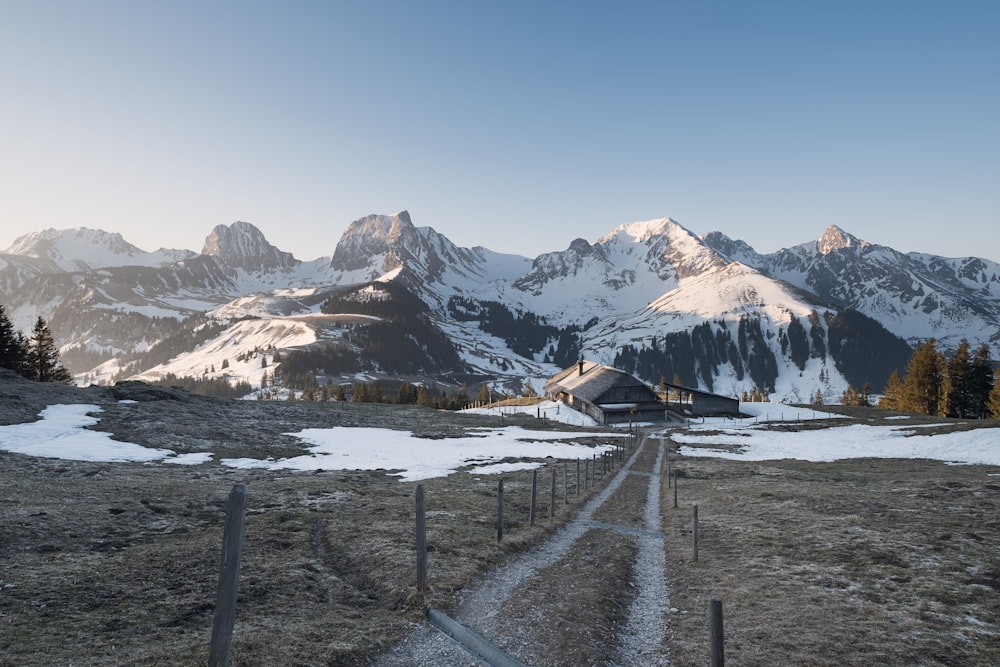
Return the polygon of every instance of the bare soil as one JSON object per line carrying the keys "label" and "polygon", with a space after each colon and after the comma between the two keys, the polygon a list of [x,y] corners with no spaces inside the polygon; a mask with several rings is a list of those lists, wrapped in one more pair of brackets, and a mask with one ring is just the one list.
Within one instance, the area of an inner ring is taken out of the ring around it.
{"label": "bare soil", "polygon": [[[226,496],[235,483],[247,484],[249,501],[233,654],[233,665],[369,665],[422,626],[430,606],[449,612],[460,604],[461,593],[502,565],[544,543],[613,477],[604,476],[575,491],[575,462],[568,462],[569,493],[562,491],[564,462],[547,460],[539,476],[538,521],[529,526],[530,472],[504,474],[506,523],[503,543],[495,541],[496,477],[460,473],[426,482],[430,591],[414,587],[413,485],[381,471],[266,472],[231,469],[212,463],[195,466],[88,463],[36,458],[0,452],[0,665],[205,665],[214,609]],[[501,633],[532,642],[533,664],[623,664],[614,647],[646,574],[636,564],[636,537],[651,480],[659,480],[670,611],[663,629],[670,664],[701,665],[708,661],[706,609],[711,596],[724,602],[727,661],[734,665],[1000,664],[1000,467],[950,466],[930,461],[858,460],[819,464],[791,461],[753,463],[672,455],[679,482],[677,509],[666,476],[651,477],[656,452],[648,440],[631,469],[566,554],[522,583],[495,612]],[[220,401],[137,385],[85,390],[36,385],[0,373],[0,424],[30,421],[49,403],[93,403],[103,407],[98,428],[127,441],[184,452],[213,451],[219,456],[293,456],[306,451],[289,433],[313,426],[358,425],[406,429],[428,437],[450,437],[495,421],[416,408],[325,403]],[[700,561],[691,560],[691,503],[699,503]],[[553,520],[548,520],[547,470],[557,470],[558,491]],[[531,428],[561,428],[524,417]],[[947,421],[941,429],[967,428]],[[472,664],[467,659],[435,664]]]}

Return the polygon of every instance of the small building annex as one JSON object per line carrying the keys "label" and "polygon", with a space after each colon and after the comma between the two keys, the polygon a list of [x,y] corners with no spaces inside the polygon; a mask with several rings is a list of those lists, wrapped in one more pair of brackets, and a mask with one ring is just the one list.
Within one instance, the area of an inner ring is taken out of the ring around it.
{"label": "small building annex", "polygon": [[651,388],[625,371],[591,362],[581,360],[576,364],[562,371],[549,379],[544,388],[546,394],[567,404],[571,407],[590,416],[602,425],[635,422],[665,421],[665,405]]}

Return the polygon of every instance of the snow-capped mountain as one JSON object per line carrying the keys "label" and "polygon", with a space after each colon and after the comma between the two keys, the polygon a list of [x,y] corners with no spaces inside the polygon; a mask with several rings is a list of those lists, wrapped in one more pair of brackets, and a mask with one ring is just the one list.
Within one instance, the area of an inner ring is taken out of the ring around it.
{"label": "snow-capped mountain", "polygon": [[832,225],[818,240],[760,256],[745,244],[716,233],[705,238],[706,243],[730,258],[745,262],[771,277],[786,281],[839,307],[854,309],[878,320],[893,333],[913,342],[935,337],[946,347],[955,347],[963,337],[974,343],[1000,343],[1000,263],[974,257],[954,259],[916,253],[905,254],[884,246],[868,243]]}
{"label": "snow-capped mountain", "polygon": [[154,252],[146,252],[127,242],[120,234],[80,227],[66,230],[48,229],[21,236],[2,254],[18,256],[38,260],[38,269],[48,272],[71,272],[110,267],[129,266],[158,267],[196,256],[192,251],[161,248]]}
{"label": "snow-capped mountain", "polygon": [[891,370],[904,364],[910,350],[899,338],[913,341],[934,336],[951,345],[966,337],[973,345],[1000,343],[1000,265],[989,260],[900,253],[831,227],[819,239],[766,255],[716,232],[699,237],[669,218],[619,225],[597,240],[574,239],[565,250],[530,258],[458,246],[430,227],[415,227],[406,210],[394,215],[371,215],[349,224],[330,257],[303,263],[269,243],[251,223],[239,222],[213,228],[201,251],[142,251],[115,234],[84,229],[42,232],[21,237],[0,259],[5,309],[18,328],[25,329],[36,315],[44,316],[61,344],[65,362],[79,374],[106,379],[119,372],[152,379],[167,374],[236,377],[258,384],[268,373],[248,359],[270,355],[289,377],[301,378],[322,367],[326,373],[464,378],[468,381],[541,379],[582,357],[620,366],[655,384],[662,376],[732,395],[759,386],[780,398],[805,401],[818,389],[835,399],[848,383],[880,385]]}

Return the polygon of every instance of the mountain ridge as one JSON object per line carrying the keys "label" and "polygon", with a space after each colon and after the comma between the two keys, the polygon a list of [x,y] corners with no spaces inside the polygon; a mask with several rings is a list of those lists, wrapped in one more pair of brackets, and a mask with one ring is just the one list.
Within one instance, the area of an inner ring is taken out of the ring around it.
{"label": "mountain ridge", "polygon": [[[699,237],[669,217],[621,224],[592,242],[576,237],[564,249],[531,258],[457,246],[431,227],[416,227],[406,210],[390,215],[369,215],[350,223],[330,256],[304,262],[272,245],[254,225],[243,221],[214,227],[201,252],[171,251],[156,258],[128,243],[121,235],[82,228],[25,235],[0,256],[0,284],[12,302],[5,305],[18,327],[37,313],[50,319],[50,326],[80,374],[101,379],[128,369],[149,375],[136,356],[207,317],[223,328],[244,318],[273,319],[276,327],[260,326],[253,331],[280,331],[282,318],[296,318],[295,331],[311,326],[315,335],[296,334],[294,348],[336,345],[376,376],[379,366],[356,337],[341,335],[363,320],[321,318],[326,301],[379,282],[397,283],[428,307],[419,326],[443,332],[463,361],[449,369],[433,369],[434,361],[424,370],[477,377],[543,378],[575,354],[612,364],[624,348],[651,352],[662,336],[676,334],[689,337],[680,346],[701,345],[696,381],[739,394],[751,367],[771,392],[802,400],[820,385],[833,395],[846,385],[846,377],[825,346],[833,332],[826,323],[846,309],[881,323],[895,336],[915,342],[932,336],[953,347],[962,337],[974,344],[1000,344],[1000,264],[983,258],[950,258],[898,251],[864,241],[835,225],[815,239],[765,255],[716,231]],[[813,331],[812,362],[790,356],[799,328]],[[712,322],[715,352],[691,336]],[[406,336],[405,325],[382,327],[380,336]],[[218,374],[222,351],[202,367]],[[174,365],[189,370],[199,365],[189,358]],[[177,343],[178,357],[196,353]],[[225,346],[202,341],[202,347],[221,351]]]}

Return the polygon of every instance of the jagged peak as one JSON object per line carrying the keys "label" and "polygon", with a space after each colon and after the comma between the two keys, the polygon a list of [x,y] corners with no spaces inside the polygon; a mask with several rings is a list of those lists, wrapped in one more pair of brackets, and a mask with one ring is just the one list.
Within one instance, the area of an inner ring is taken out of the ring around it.
{"label": "jagged peak", "polygon": [[393,215],[371,214],[352,222],[344,233],[344,237],[358,236],[381,240],[390,243],[397,240],[404,235],[416,230],[406,209]]}
{"label": "jagged peak", "polygon": [[202,254],[215,257],[228,264],[249,269],[269,269],[281,266],[289,266],[296,261],[290,253],[283,252],[268,242],[263,233],[250,222],[238,221],[228,225],[217,225],[206,239]]}
{"label": "jagged peak", "polygon": [[833,251],[848,248],[866,248],[869,244],[846,232],[836,225],[831,225],[826,229],[824,233],[817,241],[817,249],[820,254],[828,254]]}

